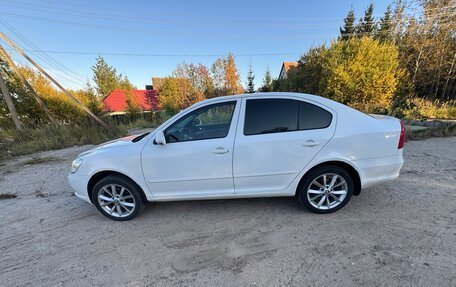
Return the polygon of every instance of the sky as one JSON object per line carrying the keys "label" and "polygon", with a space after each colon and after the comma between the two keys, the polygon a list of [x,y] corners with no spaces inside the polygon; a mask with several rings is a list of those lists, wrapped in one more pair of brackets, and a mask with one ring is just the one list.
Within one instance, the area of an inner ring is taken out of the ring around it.
{"label": "sky", "polygon": [[[171,0],[167,1],[83,0],[62,1],[54,0],[0,0],[0,30],[13,40],[67,88],[83,88],[88,80],[92,79],[92,67],[98,54],[102,55],[108,63],[127,76],[138,89],[144,89],[145,84],[151,84],[151,77],[164,77],[170,75],[179,63],[201,63],[209,67],[219,57],[233,52],[244,86],[250,64],[254,72],[256,88],[260,86],[268,66],[273,77],[277,77],[283,61],[295,61],[312,46],[327,44],[338,36],[339,29],[349,9],[353,7],[358,18],[362,16],[370,1],[348,0],[291,1],[287,0],[273,1],[210,1],[206,0],[190,1]],[[374,14],[380,18],[391,1],[372,1],[375,7]],[[18,63],[26,63],[19,55],[7,49]]]}

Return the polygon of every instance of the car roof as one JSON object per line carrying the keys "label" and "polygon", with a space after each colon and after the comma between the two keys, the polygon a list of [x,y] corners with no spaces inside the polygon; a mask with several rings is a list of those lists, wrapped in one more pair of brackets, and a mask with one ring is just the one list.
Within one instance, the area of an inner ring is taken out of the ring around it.
{"label": "car roof", "polygon": [[300,97],[306,99],[313,100],[324,99],[324,98],[319,96],[301,93],[283,92],[257,92],[259,93],[240,94],[224,96],[217,97],[205,100],[200,103],[204,103],[219,102],[231,99],[247,98],[268,97],[278,97],[291,96]]}
{"label": "car roof", "polygon": [[217,97],[205,100],[200,102],[196,104],[197,106],[221,102],[228,100],[235,100],[244,98],[249,99],[249,98],[268,97],[274,98],[287,97],[298,97],[307,100],[314,101],[321,104],[325,105],[331,108],[336,109],[341,108],[341,106],[346,107],[346,106],[332,100],[320,96],[308,94],[301,93],[285,92],[258,92],[260,93],[241,94],[225,96]]}

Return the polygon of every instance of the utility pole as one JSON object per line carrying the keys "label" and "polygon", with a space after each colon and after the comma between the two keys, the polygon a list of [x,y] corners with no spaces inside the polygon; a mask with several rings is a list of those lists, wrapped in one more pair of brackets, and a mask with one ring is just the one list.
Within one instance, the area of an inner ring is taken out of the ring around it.
{"label": "utility pole", "polygon": [[20,130],[21,128],[21,124],[19,120],[18,115],[12,100],[8,89],[5,82],[0,72],[0,88],[4,98],[9,111],[13,121],[16,128],[16,129]]}
{"label": "utility pole", "polygon": [[69,97],[86,112],[94,119],[105,127],[107,127],[107,126],[99,117],[94,114],[76,98],[73,96],[62,86],[53,78],[45,71],[34,61],[18,47],[15,43],[10,40],[7,36],[0,32],[0,37],[4,40],[13,48],[26,59],[42,73],[53,83],[58,87]]}
{"label": "utility pole", "polygon": [[41,99],[36,93],[33,88],[28,82],[25,78],[20,72],[18,68],[7,53],[6,52],[0,44],[0,55],[2,55],[5,59],[15,74],[19,75],[18,76],[40,106],[52,123],[57,124],[55,125],[59,124],[57,122],[50,111]]}

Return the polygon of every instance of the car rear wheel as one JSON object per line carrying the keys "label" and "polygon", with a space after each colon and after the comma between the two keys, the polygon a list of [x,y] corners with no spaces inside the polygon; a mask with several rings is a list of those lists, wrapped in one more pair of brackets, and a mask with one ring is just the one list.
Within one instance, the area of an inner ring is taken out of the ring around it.
{"label": "car rear wheel", "polygon": [[299,200],[303,206],[316,213],[330,213],[336,211],[346,205],[352,196],[354,189],[354,183],[352,178],[346,170],[337,166],[322,166],[310,172],[301,183],[299,187]]}
{"label": "car rear wheel", "polygon": [[108,218],[118,221],[123,221],[132,219],[138,215],[143,205],[142,197],[139,188],[132,181],[125,177],[113,175],[111,175],[101,179],[94,187],[92,192],[93,198],[92,197],[93,202],[99,211]]}

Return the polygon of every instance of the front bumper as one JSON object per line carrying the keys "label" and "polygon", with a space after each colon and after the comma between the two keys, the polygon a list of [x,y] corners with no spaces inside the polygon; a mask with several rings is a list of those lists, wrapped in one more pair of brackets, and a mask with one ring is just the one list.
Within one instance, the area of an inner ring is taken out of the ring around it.
{"label": "front bumper", "polygon": [[87,189],[88,183],[87,177],[78,175],[75,173],[69,173],[68,177],[68,181],[71,187],[75,192],[75,195],[79,198],[89,203],[91,203],[91,201],[88,195]]}

